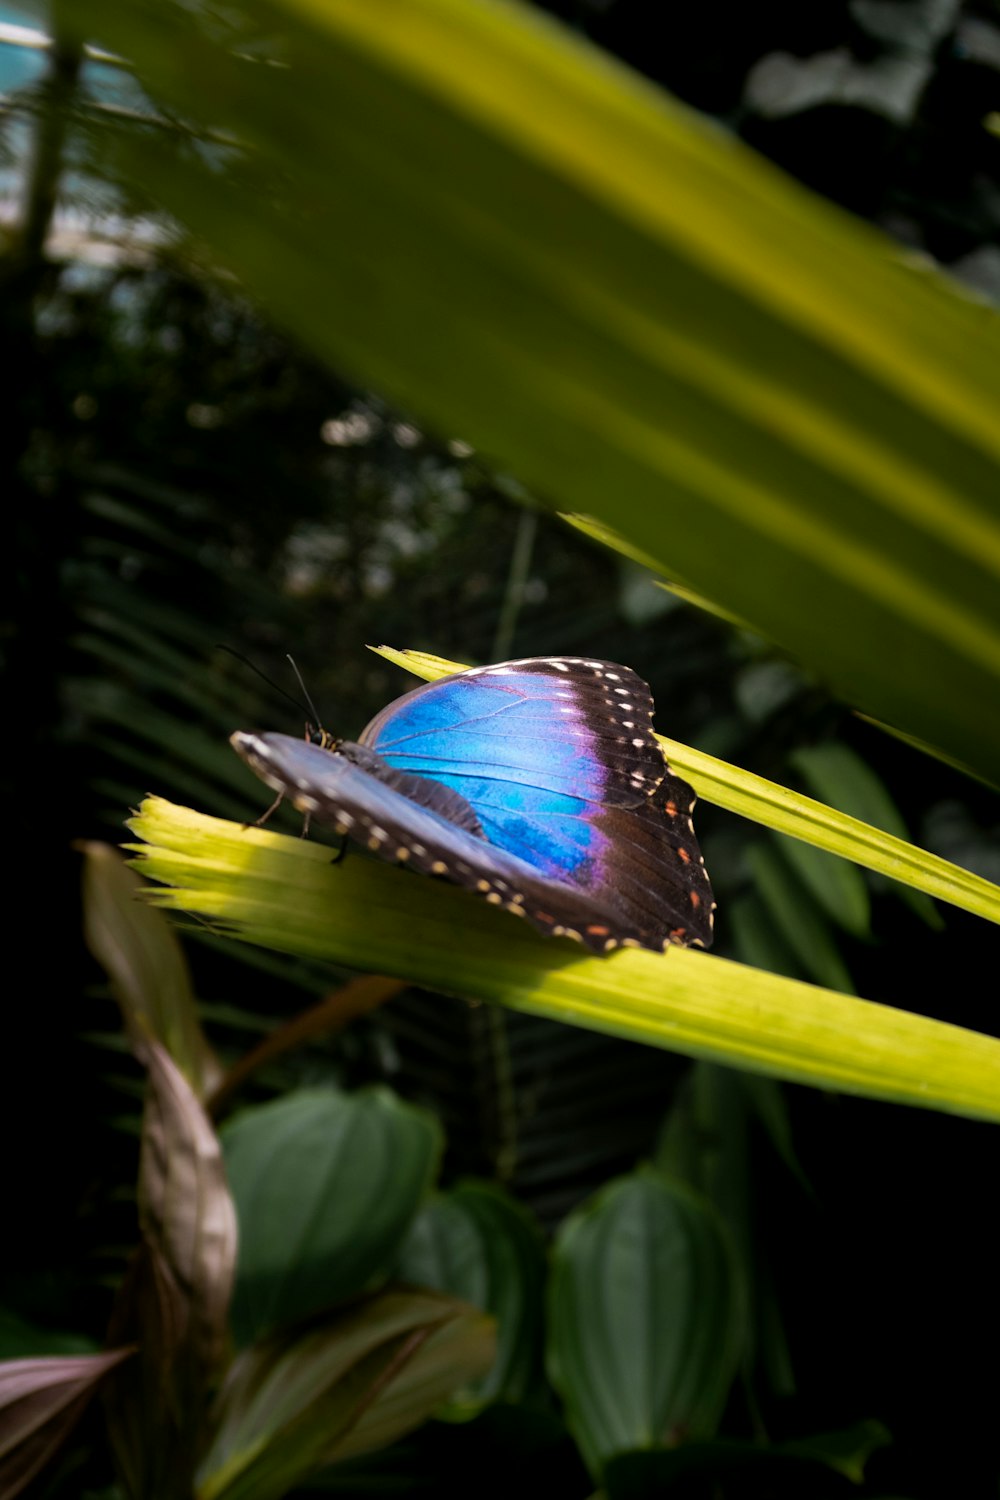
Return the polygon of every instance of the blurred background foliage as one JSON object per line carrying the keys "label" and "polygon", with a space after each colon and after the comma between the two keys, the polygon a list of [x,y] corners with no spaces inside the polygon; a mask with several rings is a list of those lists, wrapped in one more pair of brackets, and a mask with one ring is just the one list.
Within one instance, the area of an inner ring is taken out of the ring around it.
{"label": "blurred background foliage", "polygon": [[[472,662],[562,652],[626,661],[652,684],[660,730],[910,835],[936,852],[1000,880],[996,802],[988,791],[862,723],[767,645],[677,601],[636,564],[615,557],[538,508],[514,476],[497,471],[456,434],[427,432],[373,391],[353,389],[268,323],[237,287],[210,275],[182,234],[112,174],[105,142],[144,107],[127,74],[69,53],[28,51],[13,33],[2,42],[4,258],[0,270],[7,385],[0,454],[9,528],[2,636],[9,707],[3,770],[12,881],[5,1052],[17,1077],[3,1095],[7,1199],[0,1350],[5,1356],[100,1342],[130,1240],[141,1076],[122,1044],[105,981],[79,942],[78,870],[66,837],[120,839],[126,810],[150,790],[235,819],[256,817],[261,798],[225,741],[236,726],[298,730],[301,715],[217,646],[233,646],[295,693],[284,655],[292,651],[327,726],[349,737],[410,682],[363,647],[382,640]],[[996,1493],[995,1393],[978,1358],[999,1330],[988,1136],[984,1126],[791,1088],[764,1092],[637,1046],[441,997],[405,991],[334,1038],[317,1038],[258,1069],[238,1102],[262,1102],[297,1086],[388,1084],[443,1123],[445,1186],[471,1174],[507,1187],[551,1235],[592,1192],[655,1152],[716,1201],[753,1270],[757,1337],[724,1430],[783,1439],[877,1417],[896,1440],[871,1462],[866,1494]],[[817,189],[947,267],[989,303],[1000,294],[1000,19],[995,5],[919,0],[653,7],[636,0],[556,0],[547,8]],[[995,1029],[995,948],[983,924],[703,806],[698,824],[719,902],[719,952],[985,1030]],[[500,1494],[527,1455],[556,1493],[586,1495],[589,1483],[560,1429],[494,1407],[463,1428],[432,1424],[378,1468],[388,1492],[469,1493],[446,1473],[487,1474],[477,1492]],[[327,968],[230,947],[192,925],[187,948],[211,1041],[226,1064],[342,980]],[[52,1496],[103,1492],[102,1454],[87,1443]],[[6,5],[0,23],[46,28],[44,10]]]}

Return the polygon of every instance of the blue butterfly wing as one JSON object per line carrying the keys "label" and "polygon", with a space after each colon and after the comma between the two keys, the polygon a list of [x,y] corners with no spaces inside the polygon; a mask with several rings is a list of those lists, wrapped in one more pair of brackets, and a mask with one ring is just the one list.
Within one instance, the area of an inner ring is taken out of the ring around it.
{"label": "blue butterfly wing", "polygon": [[652,699],[647,685],[627,667],[580,658],[536,658],[477,669],[420,687],[389,705],[368,725],[360,740],[394,769],[438,781],[471,806],[490,844],[530,865],[542,878],[589,895],[595,903],[620,915],[613,938],[659,949],[667,942],[710,944],[714,903],[690,816],[695,801],[692,789],[670,771],[652,731]]}
{"label": "blue butterfly wing", "polygon": [[236,733],[230,743],[267,784],[284,795],[303,813],[319,818],[388,861],[408,863],[421,873],[445,877],[526,918],[546,933],[571,935],[599,952],[618,944],[612,937],[620,918],[588,895],[546,880],[528,863],[490,844],[481,834],[471,831],[477,822],[460,797],[428,779],[420,789],[411,784],[418,779],[386,770],[366,748],[347,744],[335,751],[281,734]]}

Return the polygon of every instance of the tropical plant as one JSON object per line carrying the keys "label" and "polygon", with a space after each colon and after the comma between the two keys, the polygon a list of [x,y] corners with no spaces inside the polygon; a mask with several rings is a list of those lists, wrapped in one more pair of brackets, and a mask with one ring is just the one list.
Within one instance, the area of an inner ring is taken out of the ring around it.
{"label": "tropical plant", "polygon": [[[388,976],[316,1008],[225,1073],[223,1101],[300,1039],[380,1002],[406,979],[489,1007],[388,1012],[379,1036],[403,1047],[402,1081],[443,1108],[467,1112],[444,1065],[463,1026],[463,1057],[489,1050],[498,1117],[483,1133],[496,1175],[520,1187],[533,1053],[582,1058],[565,1029],[517,1031],[533,1015],[701,1058],[671,1110],[655,1170],[627,1175],[566,1221],[564,1211],[615,1168],[576,1133],[584,1174],[533,1188],[556,1237],[548,1334],[549,1388],[530,1349],[511,1352],[510,1321],[535,1304],[539,1273],[519,1211],[478,1186],[417,1205],[418,1192],[386,1204],[405,1275],[500,1313],[501,1359],[488,1374],[450,1369],[420,1412],[446,1397],[480,1443],[506,1402],[551,1413],[555,1390],[579,1451],[609,1495],[647,1494],[708,1479],[737,1495],[815,1460],[854,1479],[882,1432],[873,1426],[785,1445],[761,1441],[760,1392],[790,1389],[775,1268],[747,1202],[746,1136],[762,1134],[786,1170],[799,1170],[773,1077],[995,1120],[1000,1053],[970,953],[991,961],[991,935],[952,917],[950,947],[931,896],[995,923],[999,898],[976,819],[996,819],[990,791],[964,784],[954,765],[995,786],[998,773],[997,445],[990,379],[996,315],[932,269],[798,188],[739,145],[540,16],[495,2],[301,0],[208,12],[181,4],[78,2],[56,7],[57,37],[40,162],[60,155],[68,120],[86,146],[80,161],[188,258],[237,283],[321,360],[382,396],[343,396],[336,434],[381,430],[426,455],[437,493],[503,490],[574,515],[576,526],[622,552],[621,611],[664,626],[634,650],[687,634],[714,664],[733,651],[734,703],[705,716],[699,751],[671,736],[664,748],[702,797],[756,825],[710,824],[706,848],[722,901],[721,958],[686,952],[589,959],[510,931],[505,916],[361,860],[331,871],[321,849],[150,800],[134,822],[143,866],[211,952],[230,935],[310,960],[281,972],[318,989],[328,964]],[[169,586],[133,630],[127,573],[118,601],[103,591],[106,557],[169,557],[192,578],[174,520],[189,502],[120,472],[78,472],[35,440],[19,471],[27,495],[83,492],[104,550],[91,556],[73,711],[110,731],[89,741],[106,805],[131,799],[135,780],[242,820],[237,766],[227,764],[219,730],[253,706],[250,689],[217,672],[226,701],[187,703],[219,737],[178,731],[177,690],[197,647]],[[293,1439],[274,1462],[248,1453],[257,1383],[298,1357],[284,1334],[257,1325],[244,1288],[233,1321],[244,1339],[197,1481],[206,1494],[284,1494],[322,1455]],[[282,635],[273,600],[316,572],[307,554],[331,534],[321,523],[290,528],[265,505],[209,559],[202,599],[210,616],[217,559],[255,550],[288,566],[246,600],[268,647]],[[136,1496],[154,1484],[132,1439],[163,1369],[164,1339],[149,1316],[149,1251],[119,1301],[119,1341],[146,1319],[132,1408],[116,1416],[120,1470]],[[145,1049],[153,1080],[141,1201],[145,1241],[169,1243],[149,1180],[166,1078],[193,1044],[169,1003]],[[908,766],[949,827],[950,861],[917,848],[872,762]],[[705,1273],[704,1319],[666,1321],[691,1357],[672,1369],[664,1330],[646,1382],[628,1383],[660,1288],[687,1311],[694,1273]],[[7,266],[18,306],[45,306],[38,254],[51,197],[37,192]],[[401,518],[372,506],[362,476],[342,559],[384,577],[384,540]],[[109,65],[142,84],[116,116],[79,89],[92,41],[114,50]],[[532,539],[555,535],[533,508],[517,526],[500,641],[509,643],[525,595]],[[329,1095],[295,1094],[230,1127],[238,1166],[241,1129],[320,1116],[336,1140]],[[106,685],[140,663],[174,704],[161,718]],[[91,1382],[65,1359],[52,1369],[54,1435]],[[196,1425],[198,1395],[226,1366],[200,1352],[171,1411]],[[745,1402],[753,1441],[739,1451],[714,1438],[726,1399]],[[341,635],[328,670],[356,706],[364,674]],[[732,623],[693,625],[639,570],[648,564],[681,597]],[[873,731],[852,729],[837,699],[916,746],[893,761]],[[325,1388],[315,1363],[324,1424],[343,1417],[342,1365]],[[897,50],[928,62],[943,33],[926,27]],[[450,666],[421,652],[386,653],[426,677]],[[229,426],[215,401],[195,400],[188,423]],[[418,643],[467,655],[459,618],[452,637]],[[129,1365],[88,1370],[127,1392]],[[214,1335],[223,1327],[224,1267],[216,1266]],[[604,1324],[587,1314],[610,1289],[621,1295]],[[746,96],[766,114],[774,68]],[[619,621],[619,646],[598,649],[641,666]],[[948,999],[977,1031],[938,1021]],[[612,1254],[617,1235],[640,1247],[633,1264]],[[191,1485],[192,1453],[166,1483]],[[934,946],[922,992],[916,955]],[[46,1384],[33,1366],[17,1399]],[[245,1027],[228,997],[215,1014]],[[317,1314],[310,1296],[288,1315]]]}

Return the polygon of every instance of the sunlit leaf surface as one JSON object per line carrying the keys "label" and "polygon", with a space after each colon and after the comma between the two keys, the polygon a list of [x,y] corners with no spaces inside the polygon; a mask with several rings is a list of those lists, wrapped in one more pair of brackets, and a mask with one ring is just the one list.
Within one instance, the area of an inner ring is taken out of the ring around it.
{"label": "sunlit leaf surface", "polygon": [[913,1014],[814,987],[689,949],[673,948],[663,955],[629,949],[592,959],[569,941],[544,938],[470,894],[361,857],[331,866],[329,848],[208,817],[149,798],[133,823],[142,871],[164,886],[154,898],[169,909],[200,914],[234,935],[261,945],[401,977],[438,991],[492,1002],[786,1079],[1000,1120],[1000,1041]]}

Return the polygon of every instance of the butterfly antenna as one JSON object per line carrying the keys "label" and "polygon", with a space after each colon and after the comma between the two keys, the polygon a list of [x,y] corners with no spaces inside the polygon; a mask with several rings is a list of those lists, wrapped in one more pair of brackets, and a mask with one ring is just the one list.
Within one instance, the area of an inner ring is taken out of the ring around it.
{"label": "butterfly antenna", "polygon": [[287,658],[297,679],[307,707],[312,716],[313,722],[319,730],[323,727],[321,719],[305,684],[301,673],[293,657],[287,653]]}
{"label": "butterfly antenna", "polygon": [[289,692],[274,681],[255,663],[236,649],[224,643],[216,643],[217,647],[231,655],[251,670],[276,692],[291,703],[301,712],[315,714],[315,709],[305,687],[298,669],[290,656],[289,657],[305,698],[305,702],[296,699]]}

